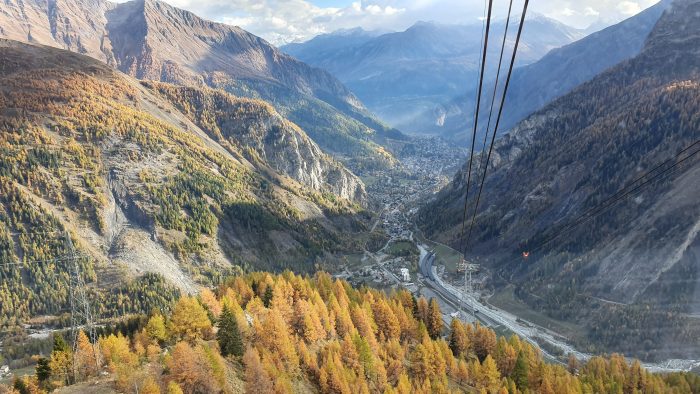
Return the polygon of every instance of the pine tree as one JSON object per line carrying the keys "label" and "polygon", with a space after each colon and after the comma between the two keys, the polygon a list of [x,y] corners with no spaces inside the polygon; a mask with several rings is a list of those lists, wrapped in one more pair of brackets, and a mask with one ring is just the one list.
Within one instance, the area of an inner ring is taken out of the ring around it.
{"label": "pine tree", "polygon": [[218,323],[219,329],[217,333],[217,338],[219,345],[221,354],[224,356],[232,355],[236,357],[240,357],[243,355],[244,349],[240,331],[239,332],[237,321],[226,304],[224,304]]}
{"label": "pine tree", "polygon": [[274,295],[272,285],[267,285],[265,292],[262,298],[264,306],[267,308],[269,308]]}
{"label": "pine tree", "polygon": [[54,334],[53,352],[69,352],[70,348],[65,340],[61,334],[57,333]]}
{"label": "pine tree", "polygon": [[515,382],[519,390],[524,391],[529,388],[529,366],[528,361],[525,356],[521,350],[518,354],[512,376],[512,378]]}
{"label": "pine tree", "polygon": [[37,359],[36,370],[35,368],[37,380],[42,383],[48,380],[51,374],[51,370],[50,366],[49,359],[41,357]]}

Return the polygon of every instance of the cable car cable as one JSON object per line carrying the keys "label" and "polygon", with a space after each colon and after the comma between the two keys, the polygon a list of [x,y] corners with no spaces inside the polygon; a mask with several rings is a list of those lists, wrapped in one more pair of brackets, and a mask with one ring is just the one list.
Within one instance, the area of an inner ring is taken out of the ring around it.
{"label": "cable car cable", "polygon": [[464,232],[467,214],[467,209],[469,192],[471,180],[471,176],[474,152],[474,147],[476,140],[476,134],[478,126],[478,120],[479,116],[484,77],[491,21],[493,4],[493,0],[489,0],[488,7],[485,33],[483,37],[483,50],[481,58],[481,65],[476,104],[476,109],[474,115],[471,149],[469,159],[467,180],[466,185],[464,206],[462,223],[462,227],[460,233],[460,249],[466,256],[466,247],[463,248],[464,244]]}
{"label": "cable car cable", "polygon": [[523,29],[528,6],[529,4],[529,0],[525,0],[521,17],[521,19],[513,50],[508,72],[502,96],[494,130],[491,141],[488,154],[485,165],[475,206],[474,211],[466,241],[468,246],[475,221],[485,180],[487,176],[488,166],[493,149],[503,110],[506,97],[512,74]]}

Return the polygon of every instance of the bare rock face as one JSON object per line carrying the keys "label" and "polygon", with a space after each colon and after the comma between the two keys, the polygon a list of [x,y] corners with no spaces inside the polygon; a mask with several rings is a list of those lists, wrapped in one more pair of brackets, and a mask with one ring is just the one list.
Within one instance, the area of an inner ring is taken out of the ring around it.
{"label": "bare rock face", "polygon": [[239,28],[205,20],[187,11],[176,8],[157,0],[136,0],[124,3],[113,3],[102,0],[7,0],[0,7],[0,36],[19,41],[27,41],[61,48],[87,55],[117,67],[121,71],[141,79],[160,80],[172,82],[186,82],[201,81],[201,74],[215,71],[224,72],[233,78],[259,80],[278,84],[312,96],[325,94],[354,107],[362,108],[361,103],[337,80],[325,71],[313,68],[281,52],[264,40]]}
{"label": "bare rock face", "polygon": [[260,100],[242,99],[213,89],[180,87],[161,83],[143,83],[158,92],[172,102],[196,124],[204,130],[214,139],[239,152],[254,150],[256,157],[246,156],[252,161],[259,159],[277,171],[290,177],[312,189],[321,192],[329,192],[346,199],[362,204],[366,204],[367,196],[362,181],[338,162],[330,157],[297,126],[283,118],[272,106]]}

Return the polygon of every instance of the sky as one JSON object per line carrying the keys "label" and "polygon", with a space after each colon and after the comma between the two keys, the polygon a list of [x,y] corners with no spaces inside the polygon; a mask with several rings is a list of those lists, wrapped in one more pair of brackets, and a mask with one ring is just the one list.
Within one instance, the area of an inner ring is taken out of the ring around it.
{"label": "sky", "polygon": [[[341,29],[361,27],[367,30],[402,31],[419,21],[428,21],[463,24],[478,23],[483,16],[484,0],[165,0],[173,5],[193,12],[208,19],[241,27],[277,45],[307,40],[319,34],[328,33]],[[530,2],[529,12],[536,12],[578,28],[586,28],[593,24],[604,26],[612,24],[631,16],[654,4],[657,0],[535,0]],[[504,17],[508,1],[496,0],[494,15]],[[514,7],[520,11],[524,0],[514,0]]]}

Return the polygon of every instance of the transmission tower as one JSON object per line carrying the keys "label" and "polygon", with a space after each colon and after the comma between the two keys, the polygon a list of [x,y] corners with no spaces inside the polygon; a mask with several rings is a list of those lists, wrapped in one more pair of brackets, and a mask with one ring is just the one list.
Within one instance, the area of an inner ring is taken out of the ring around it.
{"label": "transmission tower", "polygon": [[80,330],[83,329],[92,344],[97,371],[101,363],[100,356],[97,346],[97,336],[91,308],[87,294],[86,286],[81,273],[79,262],[80,257],[76,253],[70,234],[66,231],[65,235],[67,254],[70,272],[69,286],[70,292],[71,322],[71,331],[74,363],[73,361],[74,375],[76,366],[75,360],[78,342],[78,335]]}
{"label": "transmission tower", "polygon": [[[473,291],[472,272],[478,270],[479,264],[473,264],[468,261],[463,257],[458,266],[458,270],[463,271],[464,279],[464,286],[461,292],[461,306],[462,318],[466,320],[467,316],[467,312],[465,310],[465,301],[466,295],[470,294],[473,295]],[[473,314],[475,309],[473,304],[470,299],[469,305]]]}

